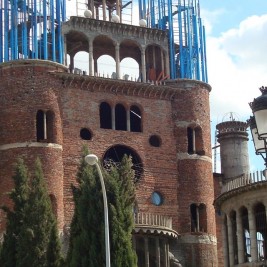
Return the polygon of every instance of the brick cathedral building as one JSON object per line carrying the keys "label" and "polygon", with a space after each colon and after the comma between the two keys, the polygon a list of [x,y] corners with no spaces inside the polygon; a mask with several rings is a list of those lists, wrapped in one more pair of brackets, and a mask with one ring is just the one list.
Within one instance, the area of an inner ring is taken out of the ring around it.
{"label": "brick cathedral building", "polygon": [[[10,202],[6,193],[12,189],[12,175],[17,157],[23,157],[30,169],[37,156],[41,159],[50,197],[58,222],[59,228],[63,235],[67,235],[74,208],[71,186],[74,183],[83,145],[85,145],[102,160],[120,161],[124,154],[131,155],[134,164],[136,193],[135,224],[133,235],[133,243],[137,253],[139,267],[170,267],[174,266],[193,267],[213,267],[218,266],[215,212],[213,205],[214,195],[210,133],[209,95],[211,88],[207,83],[195,78],[172,77],[170,42],[167,30],[129,25],[112,21],[77,16],[62,24],[61,32],[65,51],[62,64],[48,58],[32,58],[12,59],[0,64],[0,194],[1,205]],[[127,57],[135,59],[140,68],[140,81],[122,80],[119,61]],[[116,74],[111,78],[97,77],[97,59],[104,54],[112,56],[116,63]],[[80,51],[88,51],[89,75],[74,73],[74,55]],[[1,213],[1,231],[4,232],[4,217]],[[70,65],[66,64],[68,54],[70,58]]]}

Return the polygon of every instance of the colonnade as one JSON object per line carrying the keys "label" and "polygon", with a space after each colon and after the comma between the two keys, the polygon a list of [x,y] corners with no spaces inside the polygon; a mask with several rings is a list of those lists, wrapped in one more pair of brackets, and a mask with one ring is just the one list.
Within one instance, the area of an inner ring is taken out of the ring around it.
{"label": "colonnade", "polygon": [[134,249],[138,248],[137,252],[138,260],[138,267],[170,267],[169,250],[169,245],[167,237],[148,235],[133,235],[133,243]]}
{"label": "colonnade", "polygon": [[[89,71],[89,76],[96,76],[97,74],[97,63],[94,59],[94,52],[93,54],[94,48],[93,39],[89,39],[88,43],[89,49],[88,48],[88,53],[89,59],[88,57]],[[141,52],[140,50],[141,58],[141,66],[139,66],[140,70],[140,81],[142,82],[146,82],[148,78],[147,75],[147,71],[146,46],[140,46]],[[120,61],[120,43],[116,42],[114,46],[116,70],[116,79],[122,79]],[[161,69],[166,77],[169,77],[169,59],[168,54],[164,55],[164,53],[161,48],[160,58],[161,56]],[[70,55],[70,62],[69,67],[72,71],[73,70],[75,65],[74,62],[74,55]],[[67,50],[65,46],[65,65],[69,64],[68,63],[67,56]],[[65,43],[67,43],[66,36],[65,37]],[[159,55],[154,55],[154,60],[155,62],[155,57]],[[155,63],[153,63],[154,67]]]}
{"label": "colonnade", "polygon": [[[225,214],[222,226],[224,257],[224,267],[230,267],[247,262],[257,262],[266,259],[266,248],[267,228],[267,216],[267,204],[258,203],[255,205],[251,205],[247,207],[242,207],[235,210],[231,210]],[[263,240],[259,240],[263,243],[263,248],[260,248],[257,236],[258,235],[262,236]],[[250,240],[249,245],[246,241],[246,238]]]}

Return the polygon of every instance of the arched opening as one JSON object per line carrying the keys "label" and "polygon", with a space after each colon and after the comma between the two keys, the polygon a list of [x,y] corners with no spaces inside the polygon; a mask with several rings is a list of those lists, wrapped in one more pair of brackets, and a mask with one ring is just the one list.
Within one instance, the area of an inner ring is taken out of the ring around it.
{"label": "arched opening", "polygon": [[55,129],[54,124],[55,116],[53,111],[49,111],[45,112],[41,110],[38,110],[36,116],[36,134],[37,142],[48,142],[53,143],[55,134],[54,131]]}
{"label": "arched opening", "polygon": [[140,71],[138,62],[134,59],[130,57],[126,57],[121,61],[120,65],[122,76],[124,80],[131,80],[135,81],[138,79]]}
{"label": "arched opening", "polygon": [[104,155],[104,165],[107,169],[111,164],[119,164],[123,158],[124,155],[131,156],[132,161],[133,165],[132,168],[135,172],[135,182],[137,182],[141,177],[143,173],[143,165],[139,156],[135,151],[128,147],[123,145],[115,145],[108,149]]}
{"label": "arched opening", "polygon": [[265,207],[261,202],[254,207],[254,211],[256,223],[257,240],[258,252],[258,256],[261,261],[266,259],[266,251],[267,253],[266,242],[267,233],[266,224],[266,216]]}
{"label": "arched opening", "polygon": [[118,78],[116,72],[116,63],[113,57],[112,57],[108,55],[103,55],[99,57],[97,61],[97,76],[110,78],[115,79],[117,79]]}
{"label": "arched opening", "polygon": [[192,128],[190,127],[187,128],[187,133],[188,149],[188,154],[194,154],[195,150],[194,149],[194,133]]}
{"label": "arched opening", "polygon": [[202,204],[199,205],[199,227],[201,232],[207,232],[207,216],[206,205],[202,203]]}
{"label": "arched opening", "polygon": [[142,121],[141,112],[138,106],[134,105],[133,104],[130,108],[130,131],[135,132],[141,132],[142,130]]}
{"label": "arched opening", "polygon": [[194,130],[195,138],[195,148],[196,154],[200,155],[204,155],[204,153],[205,155],[203,146],[202,129],[200,127],[196,127]]}
{"label": "arched opening", "polygon": [[199,225],[198,214],[197,205],[195,204],[191,204],[190,207],[191,223],[191,232],[198,232],[199,230]]}
{"label": "arched opening", "polygon": [[38,110],[36,116],[36,134],[37,142],[39,142],[45,139],[44,132],[44,112],[42,110]]}
{"label": "arched opening", "polygon": [[73,73],[75,74],[84,75],[88,75],[89,73],[89,53],[84,51],[79,51],[81,52],[76,53],[74,57],[74,62]]}
{"label": "arched opening", "polygon": [[126,111],[125,107],[121,104],[117,104],[115,107],[115,129],[118,130],[126,131],[127,129],[127,118]]}
{"label": "arched opening", "polygon": [[100,128],[107,129],[111,129],[112,127],[112,113],[111,108],[109,104],[105,102],[102,102],[100,105],[99,109],[100,115]]}
{"label": "arched opening", "polygon": [[231,211],[230,214],[230,221],[232,229],[232,239],[233,243],[234,257],[234,264],[238,264],[238,254],[237,237],[237,233],[238,235],[237,230],[236,217],[236,213],[235,211]]}
{"label": "arched opening", "polygon": [[46,125],[47,137],[47,141],[53,143],[55,141],[54,138],[55,134],[54,133],[55,128],[54,124],[55,118],[54,112],[53,112],[49,110],[49,111],[46,112]]}

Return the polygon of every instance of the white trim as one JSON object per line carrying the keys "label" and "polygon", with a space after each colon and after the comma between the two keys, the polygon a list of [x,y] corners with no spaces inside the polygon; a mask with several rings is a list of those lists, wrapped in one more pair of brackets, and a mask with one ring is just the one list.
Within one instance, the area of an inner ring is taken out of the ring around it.
{"label": "white trim", "polygon": [[33,142],[25,142],[21,143],[15,143],[2,145],[0,146],[0,150],[5,150],[19,148],[37,147],[49,148],[53,148],[62,150],[62,145],[57,144],[53,143],[49,143]]}

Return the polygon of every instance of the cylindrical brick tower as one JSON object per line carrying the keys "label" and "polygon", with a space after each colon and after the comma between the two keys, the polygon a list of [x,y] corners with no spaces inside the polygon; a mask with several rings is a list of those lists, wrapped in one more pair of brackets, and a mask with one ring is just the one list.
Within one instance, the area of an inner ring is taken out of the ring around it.
{"label": "cylindrical brick tower", "polygon": [[[1,159],[0,164],[0,205],[11,205],[10,201],[6,193],[11,191],[13,184],[12,176],[14,173],[14,166],[19,156],[23,158],[32,176],[33,174],[35,160],[39,157],[41,161],[44,174],[48,187],[48,191],[52,204],[53,210],[58,220],[59,229],[63,228],[64,219],[63,196],[63,178],[62,145],[63,140],[62,133],[62,125],[56,92],[57,84],[49,77],[48,73],[55,71],[65,71],[64,67],[56,63],[44,61],[26,60],[5,63],[0,66],[0,104],[1,108],[0,125],[0,155]],[[0,229],[2,232],[5,223],[3,222]]]}
{"label": "cylindrical brick tower", "polygon": [[218,132],[217,137],[220,144],[221,166],[221,172],[223,175],[224,179],[232,178],[249,172],[249,167],[248,144],[248,137],[247,128],[248,126],[246,122],[239,121],[233,120],[223,122],[218,124],[216,128]]}
{"label": "cylindrical brick tower", "polygon": [[216,237],[215,216],[213,204],[214,193],[212,171],[211,146],[210,140],[209,93],[211,89],[206,83],[190,80],[178,80],[166,84],[170,86],[180,88],[178,95],[173,101],[172,106],[173,118],[175,126],[176,145],[178,173],[178,201],[179,227],[178,231],[181,236],[179,240],[179,244],[177,253],[180,259],[183,258],[183,266],[200,267],[217,266]]}

